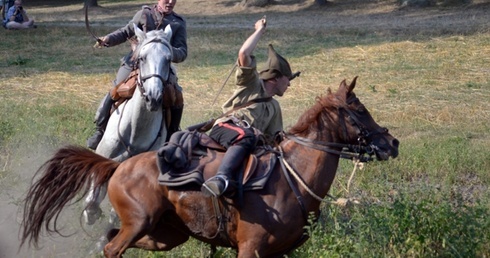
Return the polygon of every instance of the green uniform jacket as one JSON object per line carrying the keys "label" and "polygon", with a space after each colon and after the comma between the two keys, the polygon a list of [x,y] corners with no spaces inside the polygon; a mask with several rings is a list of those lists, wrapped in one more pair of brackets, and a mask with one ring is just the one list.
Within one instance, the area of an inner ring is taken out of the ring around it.
{"label": "green uniform jacket", "polygon": [[[264,133],[266,137],[270,139],[278,132],[283,130],[283,125],[282,114],[278,100],[272,99],[269,101],[256,103],[232,112],[234,116],[240,119],[245,120],[252,126]],[[237,88],[234,92],[231,98],[226,101],[222,107],[224,113],[236,107],[241,106],[252,100],[269,97],[266,93],[263,87],[263,82],[260,78],[256,66],[256,61],[254,56],[252,56],[252,64],[248,67],[240,66],[236,73],[236,82]]]}
{"label": "green uniform jacket", "polygon": [[[108,46],[114,46],[122,43],[135,36],[133,25],[134,24],[144,31],[149,31],[157,29],[165,29],[166,25],[171,25],[172,33],[171,43],[173,50],[173,58],[172,62],[177,63],[183,62],[187,56],[187,42],[186,23],[184,18],[174,12],[164,16],[158,12],[155,5],[151,7],[147,6],[143,6],[141,10],[137,12],[129,23],[125,26],[107,35],[108,39]],[[129,59],[133,53],[129,53],[123,61],[129,64],[131,63]]]}

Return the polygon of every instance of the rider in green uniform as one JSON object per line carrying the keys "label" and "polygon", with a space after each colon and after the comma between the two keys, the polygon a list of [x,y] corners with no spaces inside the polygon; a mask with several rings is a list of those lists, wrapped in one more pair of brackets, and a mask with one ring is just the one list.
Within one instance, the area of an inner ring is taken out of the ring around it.
{"label": "rider in green uniform", "polygon": [[290,66],[286,59],[276,53],[273,47],[269,44],[267,67],[259,73],[257,70],[255,58],[252,54],[266,28],[266,21],[264,17],[255,23],[255,31],[243,44],[238,54],[238,69],[236,73],[236,83],[237,87],[233,95],[225,103],[222,108],[225,113],[232,110],[231,114],[216,121],[210,133],[211,137],[225,147],[227,150],[218,170],[217,175],[207,180],[203,185],[201,189],[204,194],[211,196],[221,196],[227,189],[230,181],[234,176],[234,172],[241,166],[243,160],[255,149],[256,138],[254,130],[259,130],[269,139],[273,138],[275,134],[283,130],[283,123],[281,109],[278,102],[273,96],[282,96],[290,85],[290,81],[297,76],[292,74]]}

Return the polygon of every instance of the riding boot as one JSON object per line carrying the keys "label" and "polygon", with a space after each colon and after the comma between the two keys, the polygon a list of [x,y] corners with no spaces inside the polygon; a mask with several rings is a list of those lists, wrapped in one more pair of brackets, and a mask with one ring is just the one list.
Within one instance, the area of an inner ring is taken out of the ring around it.
{"label": "riding boot", "polygon": [[176,132],[181,130],[180,128],[180,124],[183,112],[183,106],[181,107],[172,107],[171,110],[171,119],[170,124],[167,131],[167,134],[165,142],[168,142],[172,134]]}
{"label": "riding boot", "polygon": [[227,189],[230,184],[230,180],[232,180],[234,172],[238,169],[243,165],[243,161],[249,154],[244,147],[237,145],[229,147],[224,156],[218,170],[217,174],[213,177],[204,182],[201,188],[202,193],[208,196],[213,196],[217,197],[223,194]]}
{"label": "riding boot", "polygon": [[102,138],[108,122],[110,116],[110,112],[114,102],[108,93],[103,99],[100,104],[97,110],[94,122],[96,126],[96,131],[93,136],[90,137],[87,141],[87,145],[89,149],[95,150],[100,142]]}

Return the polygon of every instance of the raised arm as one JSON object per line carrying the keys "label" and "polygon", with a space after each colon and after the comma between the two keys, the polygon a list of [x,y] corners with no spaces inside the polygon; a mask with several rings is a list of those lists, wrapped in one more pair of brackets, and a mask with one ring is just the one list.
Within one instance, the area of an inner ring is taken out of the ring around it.
{"label": "raised arm", "polygon": [[238,61],[240,66],[248,66],[250,65],[252,60],[251,57],[252,54],[257,45],[258,42],[265,31],[266,25],[266,18],[264,17],[256,22],[255,25],[255,30],[253,34],[249,36],[240,49],[238,55]]}

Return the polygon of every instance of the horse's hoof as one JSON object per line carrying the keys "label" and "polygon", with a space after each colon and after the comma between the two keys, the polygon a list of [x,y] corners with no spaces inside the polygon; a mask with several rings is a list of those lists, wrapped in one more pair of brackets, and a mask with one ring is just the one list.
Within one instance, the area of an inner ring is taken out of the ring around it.
{"label": "horse's hoof", "polygon": [[105,245],[109,242],[107,238],[105,236],[101,236],[98,241],[95,243],[95,247],[88,253],[91,255],[104,255],[104,249]]}
{"label": "horse's hoof", "polygon": [[87,225],[92,225],[100,218],[102,211],[99,206],[94,210],[90,209],[85,209],[83,212],[83,216]]}
{"label": "horse's hoof", "polygon": [[119,219],[117,214],[114,209],[115,208],[112,208],[109,215],[109,223],[113,225],[116,225],[114,224],[119,223]]}

